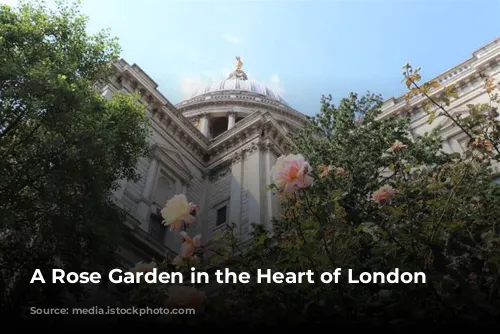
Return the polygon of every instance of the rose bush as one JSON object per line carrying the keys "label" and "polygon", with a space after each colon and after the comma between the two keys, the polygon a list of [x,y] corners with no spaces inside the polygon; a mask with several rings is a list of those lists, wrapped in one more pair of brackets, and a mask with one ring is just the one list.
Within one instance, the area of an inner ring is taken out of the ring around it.
{"label": "rose bush", "polygon": [[[201,261],[190,261],[200,268],[229,268],[234,272],[244,271],[255,275],[257,268],[285,272],[302,272],[311,269],[315,274],[316,284],[227,284],[218,295],[206,301],[205,319],[245,321],[249,323],[298,324],[327,319],[332,322],[354,321],[375,324],[389,323],[410,325],[418,321],[446,322],[466,319],[478,323],[494,319],[499,315],[500,305],[499,291],[500,255],[497,223],[500,212],[500,186],[491,181],[494,174],[491,162],[500,156],[496,155],[500,127],[495,113],[498,100],[488,78],[486,88],[493,101],[487,106],[470,106],[471,118],[455,120],[471,139],[465,154],[447,154],[442,151],[439,129],[414,139],[409,136],[409,116],[401,115],[380,119],[381,97],[369,94],[359,97],[353,93],[335,106],[329,97],[323,98],[321,111],[295,140],[296,146],[294,154],[279,157],[272,171],[273,181],[268,190],[280,194],[282,214],[273,221],[273,232],[254,225],[254,238],[250,247],[242,249],[230,225],[219,239],[210,242],[210,250],[215,256],[197,256]],[[410,272],[425,272],[427,284],[349,284],[346,280],[346,269],[356,272],[388,272],[396,268]],[[178,258],[192,258],[197,250],[203,253],[208,250],[183,233],[184,242]],[[344,272],[338,284],[323,284],[319,279],[321,272],[332,272],[341,267]],[[436,108],[430,108],[430,122],[438,108],[449,118],[455,117],[429,95]],[[416,87],[419,77],[406,67],[405,80]],[[191,289],[182,288],[198,302],[202,297]],[[433,83],[422,85],[421,92],[428,94],[428,87],[438,87]],[[176,260],[178,267],[185,271],[186,264]],[[162,298],[167,298],[168,292],[162,292]],[[449,93],[447,102],[455,94]]]}

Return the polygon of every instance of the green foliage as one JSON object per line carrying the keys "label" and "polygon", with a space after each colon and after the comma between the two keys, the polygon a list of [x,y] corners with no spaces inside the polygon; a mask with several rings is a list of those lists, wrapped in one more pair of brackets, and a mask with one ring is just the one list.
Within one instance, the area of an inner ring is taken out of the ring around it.
{"label": "green foliage", "polygon": [[123,216],[109,199],[119,179],[136,179],[135,167],[139,157],[146,153],[148,128],[143,108],[137,102],[137,97],[117,94],[110,101],[99,95],[95,87],[109,78],[119,50],[116,41],[105,32],[89,35],[86,31],[86,18],[80,14],[78,3],[71,4],[59,3],[57,10],[49,10],[41,3],[26,1],[16,8],[0,6],[0,168],[2,175],[0,182],[0,266],[2,270],[2,288],[0,294],[12,309],[36,301],[39,307],[57,302],[46,298],[59,296],[56,290],[70,289],[77,293],[79,286],[47,285],[42,289],[28,282],[36,268],[44,270],[61,267],[68,271],[102,270],[113,266],[113,253],[120,238]]}
{"label": "green foliage", "polygon": [[[251,247],[243,249],[230,227],[210,248],[217,256],[210,258],[210,266],[248,272],[255,276],[257,268],[283,272],[303,272],[310,269],[315,273],[316,283],[290,284],[257,284],[254,279],[250,284],[230,284],[221,295],[211,300],[211,305],[221,305],[224,300],[232,300],[230,309],[240,311],[227,314],[229,308],[211,308],[227,321],[229,316],[267,323],[292,325],[327,318],[333,321],[365,321],[373,324],[390,323],[410,324],[419,321],[452,321],[458,317],[478,322],[494,319],[500,306],[498,274],[500,270],[500,260],[497,218],[500,213],[500,186],[491,182],[492,175],[489,160],[474,153],[474,146],[464,154],[447,154],[441,151],[438,130],[415,139],[409,137],[409,118],[404,116],[380,118],[381,98],[370,94],[360,97],[352,94],[335,106],[329,97],[323,98],[321,111],[296,139],[297,149],[313,167],[314,185],[285,195],[274,183],[266,190],[278,192],[283,214],[274,221],[272,234],[255,225]],[[348,284],[347,268],[358,274],[362,272],[389,272],[395,268],[403,271],[427,273],[427,284]],[[338,284],[323,284],[318,279],[322,272],[333,272],[336,268],[343,268],[343,274]],[[382,189],[391,194],[384,198],[376,196]]]}

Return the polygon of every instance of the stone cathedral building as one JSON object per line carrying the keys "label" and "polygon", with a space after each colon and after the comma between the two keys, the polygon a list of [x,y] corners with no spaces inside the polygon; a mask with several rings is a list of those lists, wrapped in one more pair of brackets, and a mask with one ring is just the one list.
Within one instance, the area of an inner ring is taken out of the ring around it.
{"label": "stone cathedral building", "polygon": [[[308,118],[288,104],[284,98],[264,85],[249,78],[242,68],[242,61],[237,57],[236,68],[227,79],[206,85],[186,100],[174,105],[157,90],[158,85],[137,65],[132,65],[121,59],[116,65],[116,74],[103,89],[102,93],[108,97],[117,92],[140,92],[152,125],[152,134],[150,138],[151,154],[140,162],[138,170],[142,178],[136,183],[123,181],[115,196],[117,205],[128,213],[127,224],[132,232],[128,241],[118,252],[124,266],[131,267],[138,261],[146,261],[166,255],[175,256],[181,242],[179,235],[162,226],[159,211],[173,195],[182,193],[200,206],[200,215],[189,233],[201,233],[205,241],[215,236],[226,223],[235,223],[237,235],[243,240],[248,239],[252,222],[270,228],[270,220],[279,210],[278,202],[271,193],[263,191],[271,181],[270,171],[278,156],[290,151],[292,144],[289,133],[295,133],[308,122]],[[450,107],[453,112],[460,113],[466,110],[466,104],[488,101],[480,74],[485,73],[500,81],[500,38],[473,53],[472,57],[435,78],[444,86],[454,84],[458,89],[459,97]],[[408,104],[403,97],[388,99],[384,105],[382,117],[405,112],[412,113],[413,136],[421,135],[431,128],[422,109],[424,97],[415,97]],[[431,126],[443,125],[444,151],[462,151],[467,140],[450,121],[443,117],[439,117]],[[431,94],[440,94],[442,87],[434,90]]]}
{"label": "stone cathedral building", "polygon": [[209,84],[188,99],[174,106],[157,89],[157,84],[137,65],[131,65],[121,59],[116,65],[116,74],[103,89],[103,94],[108,97],[117,92],[139,92],[152,125],[152,134],[150,138],[151,154],[140,162],[138,169],[142,179],[135,183],[122,181],[120,189],[115,193],[116,204],[128,213],[127,224],[132,232],[128,243],[118,251],[124,266],[131,266],[141,260],[146,261],[166,255],[174,256],[181,244],[179,234],[162,226],[159,211],[171,197],[177,194],[184,194],[199,206],[200,214],[193,226],[187,231],[191,234],[201,233],[205,242],[217,234],[226,223],[235,223],[236,233],[243,241],[250,237],[251,222],[269,227],[270,218],[278,213],[279,206],[272,194],[263,190],[271,183],[270,171],[278,156],[288,151],[292,145],[288,133],[297,131],[307,123],[307,117],[291,107],[280,95],[260,83],[248,78],[242,67],[242,61],[237,57],[236,69],[224,80]]}

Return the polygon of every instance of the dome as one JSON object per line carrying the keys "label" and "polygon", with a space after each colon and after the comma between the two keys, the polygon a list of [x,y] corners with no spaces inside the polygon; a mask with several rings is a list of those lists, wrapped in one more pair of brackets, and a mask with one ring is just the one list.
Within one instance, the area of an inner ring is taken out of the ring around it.
{"label": "dome", "polygon": [[283,97],[269,88],[262,84],[254,80],[229,79],[225,79],[208,84],[196,90],[194,94],[189,99],[202,95],[212,93],[228,91],[250,92],[252,93],[261,95],[267,98],[278,102],[287,106],[290,106]]}

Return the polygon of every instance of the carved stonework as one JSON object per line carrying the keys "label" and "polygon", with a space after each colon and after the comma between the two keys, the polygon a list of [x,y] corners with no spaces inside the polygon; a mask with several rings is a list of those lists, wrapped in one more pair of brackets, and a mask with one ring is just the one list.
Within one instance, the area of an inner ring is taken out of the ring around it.
{"label": "carved stonework", "polygon": [[265,142],[260,142],[257,144],[260,151],[267,152],[270,148],[271,144],[267,142],[263,143]]}
{"label": "carved stonework", "polygon": [[278,157],[282,155],[282,153],[273,145],[271,145],[270,148],[270,152],[274,154],[274,155]]}
{"label": "carved stonework", "polygon": [[243,152],[241,151],[239,151],[235,153],[232,158],[232,164],[235,164],[241,161],[243,157]]}
{"label": "carved stonework", "polygon": [[258,143],[254,142],[246,149],[246,153],[251,154],[255,152],[259,149],[259,147]]}

